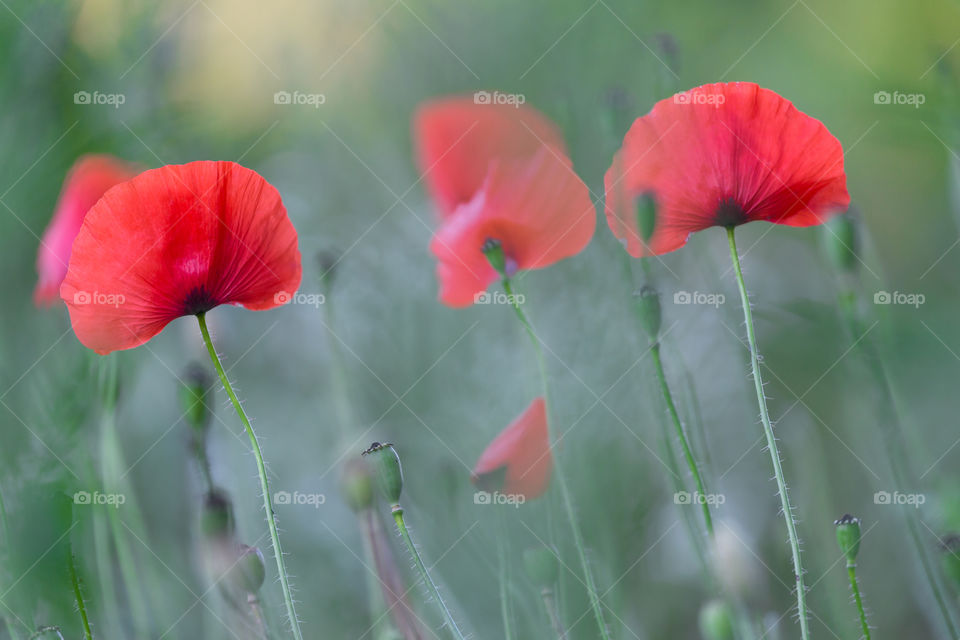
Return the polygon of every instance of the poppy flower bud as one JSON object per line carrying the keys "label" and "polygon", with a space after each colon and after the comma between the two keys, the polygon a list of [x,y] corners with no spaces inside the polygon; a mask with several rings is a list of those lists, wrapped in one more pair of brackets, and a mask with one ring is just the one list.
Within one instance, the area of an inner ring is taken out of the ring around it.
{"label": "poppy flower bud", "polygon": [[235,530],[235,523],[232,504],[225,492],[215,488],[205,496],[200,518],[200,529],[205,538],[224,538],[232,536]]}
{"label": "poppy flower bud", "polygon": [[490,264],[500,275],[506,275],[506,258],[502,247],[502,243],[498,240],[493,238],[487,238],[481,248],[481,249]]}
{"label": "poppy flower bud", "polygon": [[848,212],[843,214],[834,216],[825,223],[823,236],[826,250],[829,259],[835,268],[842,271],[852,271],[856,268],[858,243],[856,224],[853,218],[853,214]]}
{"label": "poppy flower bud", "polygon": [[639,291],[634,294],[636,306],[640,323],[652,341],[656,341],[658,335],[662,324],[662,311],[658,292],[650,286],[644,285]]}
{"label": "poppy flower bud", "polygon": [[179,390],[179,395],[182,411],[192,427],[199,432],[205,431],[210,422],[211,414],[208,408],[207,398],[212,382],[212,378],[206,369],[197,363],[193,363],[188,368],[183,377],[181,386]]}
{"label": "poppy flower bud", "polygon": [[706,603],[701,609],[699,615],[699,625],[701,634],[704,640],[732,640],[734,636],[734,629],[731,610],[727,603],[717,598]]}
{"label": "poppy flower bud", "polygon": [[637,222],[637,227],[644,244],[649,244],[655,230],[657,208],[656,201],[651,193],[647,192],[639,195],[635,202]]}
{"label": "poppy flower bud", "polygon": [[551,547],[541,546],[524,550],[523,558],[525,569],[532,582],[540,589],[552,589],[557,581],[559,573],[559,565],[557,555]]}
{"label": "poppy flower bud", "polygon": [[357,513],[369,508],[373,505],[374,497],[373,480],[368,466],[357,460],[350,460],[344,467],[341,477],[340,487],[342,496],[345,502],[353,512]]}
{"label": "poppy flower bud", "polygon": [[841,550],[846,557],[848,566],[853,566],[859,551],[861,537],[860,520],[853,516],[846,514],[839,519],[835,521],[837,542]]}
{"label": "poppy flower bud", "polygon": [[950,579],[957,588],[960,588],[960,535],[952,534],[946,537],[942,543],[941,549],[942,553],[941,560],[944,572]]}
{"label": "poppy flower bud", "polygon": [[362,455],[367,456],[368,461],[372,464],[374,474],[381,492],[391,505],[398,504],[402,490],[403,480],[402,470],[398,454],[390,443],[384,443],[374,442]]}
{"label": "poppy flower bud", "polygon": [[238,555],[234,563],[227,573],[226,579],[230,585],[243,592],[250,594],[256,594],[264,583],[266,570],[263,554],[259,548],[241,544],[238,549]]}

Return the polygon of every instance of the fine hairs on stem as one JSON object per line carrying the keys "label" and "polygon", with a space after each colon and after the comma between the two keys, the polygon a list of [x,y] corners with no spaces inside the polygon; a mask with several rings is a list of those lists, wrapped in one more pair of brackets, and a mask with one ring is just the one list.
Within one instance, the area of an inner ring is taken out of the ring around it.
{"label": "fine hairs on stem", "polygon": [[68,545],[67,554],[68,569],[78,611],[81,618],[85,640],[92,640],[93,636],[91,630],[89,622],[85,602],[82,593],[80,582],[77,574],[75,558],[72,550],[72,546]]}
{"label": "fine hairs on stem", "polygon": [[232,403],[247,433],[257,464],[266,517],[291,630],[296,640],[302,640],[302,637],[287,574],[271,501],[267,474],[263,457],[257,438],[251,424],[228,379],[212,342],[205,319],[205,314],[201,313],[197,315],[201,333],[211,359],[222,384]]}
{"label": "fine hairs on stem", "polygon": [[799,539],[782,467],[779,451],[766,403],[760,366],[760,359],[750,305],[741,267],[733,227],[727,227],[728,243],[741,299],[751,358],[751,368],[765,437],[776,479],[778,491],[789,538],[796,584],[796,595],[802,640],[808,640],[810,636],[807,616],[806,595]]}

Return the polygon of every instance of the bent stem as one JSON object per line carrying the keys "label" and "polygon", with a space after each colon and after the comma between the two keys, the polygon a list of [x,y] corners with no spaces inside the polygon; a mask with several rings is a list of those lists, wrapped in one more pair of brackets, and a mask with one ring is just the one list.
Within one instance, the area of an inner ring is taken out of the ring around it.
{"label": "bent stem", "polygon": [[[554,470],[567,518],[573,534],[574,542],[582,567],[592,610],[600,631],[601,640],[610,640],[609,632],[603,616],[601,601],[593,574],[586,554],[583,536],[576,518],[572,500],[559,455],[553,455]],[[528,334],[534,349],[540,373],[547,416],[548,431],[551,435],[551,449],[555,446],[553,439],[553,423],[550,417],[551,407],[545,362],[540,342],[514,294],[510,278],[504,275],[501,282],[518,318]]]}
{"label": "bent stem", "polygon": [[68,547],[68,566],[71,582],[82,623],[84,632],[84,639],[89,640],[93,638],[89,622],[84,599],[81,591],[80,584],[77,574],[74,555],[72,549]]}
{"label": "bent stem", "polygon": [[802,640],[808,640],[809,634],[806,605],[806,598],[799,540],[782,468],[781,460],[764,393],[755,331],[749,299],[746,289],[737,249],[733,227],[726,227],[731,257],[741,298],[751,358],[751,366],[762,423],[774,471],[789,538],[796,583],[796,593]]}
{"label": "bent stem", "polygon": [[248,435],[257,465],[267,522],[276,562],[291,630],[296,640],[302,640],[302,637],[286,570],[280,541],[270,497],[267,474],[261,450],[257,438],[248,418],[228,379],[212,342],[207,326],[204,313],[199,313],[197,317],[203,339],[220,380],[236,411]]}
{"label": "bent stem", "polygon": [[852,563],[847,565],[847,570],[852,590],[859,616],[865,640],[871,640],[870,630],[867,621],[856,576],[856,565]]}
{"label": "bent stem", "polygon": [[441,596],[438,588],[430,576],[414,544],[405,524],[403,516],[403,509],[398,505],[393,505],[392,512],[398,530],[414,560],[421,577],[440,607],[446,622],[455,638],[459,640],[465,640],[463,635]]}

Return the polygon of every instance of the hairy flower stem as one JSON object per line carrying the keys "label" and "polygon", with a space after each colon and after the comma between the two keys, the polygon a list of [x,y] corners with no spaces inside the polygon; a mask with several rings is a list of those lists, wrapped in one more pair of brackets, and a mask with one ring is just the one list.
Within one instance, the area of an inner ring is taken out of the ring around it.
{"label": "hairy flower stem", "polygon": [[859,616],[864,636],[864,640],[871,640],[871,635],[863,605],[859,588],[856,576],[856,565],[852,563],[847,565],[847,571],[849,579]]}
{"label": "hairy flower stem", "polygon": [[430,576],[412,540],[404,521],[402,508],[398,505],[393,505],[392,512],[399,532],[414,560],[423,581],[441,609],[445,620],[453,636],[458,640],[464,640],[464,636],[455,621],[450,611],[441,596],[438,588]]}
{"label": "hairy flower stem", "polygon": [[260,446],[251,424],[228,379],[212,341],[205,319],[205,314],[201,313],[197,317],[202,336],[210,357],[222,384],[234,407],[247,433],[257,465],[267,522],[291,630],[296,640],[302,640],[302,637],[286,570],[274,513],[272,507],[267,474]]}
{"label": "hairy flower stem", "polygon": [[557,636],[557,640],[566,640],[567,635],[560,618],[559,613],[553,591],[548,588],[541,590],[541,596],[551,624],[551,626]]}
{"label": "hairy flower stem", "polygon": [[775,475],[783,513],[786,523],[790,543],[793,566],[796,582],[796,595],[802,640],[809,640],[809,634],[803,569],[801,559],[799,539],[782,467],[780,456],[764,393],[759,354],[748,294],[745,285],[736,243],[733,227],[726,227],[730,252],[742,303],[751,358],[751,367],[763,428]]}
{"label": "hairy flower stem", "polygon": [[[571,496],[561,462],[561,455],[554,454],[554,469],[553,473],[559,487],[562,501],[573,534],[574,542],[584,574],[585,582],[593,613],[599,629],[602,640],[610,640],[610,634],[604,619],[601,602],[594,576],[587,557],[583,536],[577,521]],[[512,284],[509,277],[503,276],[502,282],[505,292],[510,300],[518,318],[529,336],[534,349],[540,373],[547,416],[548,429],[552,448],[557,444],[553,438],[554,423],[551,418],[551,406],[545,361],[539,340],[513,292]]]}
{"label": "hairy flower stem", "polygon": [[75,559],[73,554],[72,547],[68,544],[68,569],[75,598],[79,614],[81,618],[85,640],[92,640],[93,636],[91,630],[87,614],[85,602],[82,593],[79,580],[76,569]]}

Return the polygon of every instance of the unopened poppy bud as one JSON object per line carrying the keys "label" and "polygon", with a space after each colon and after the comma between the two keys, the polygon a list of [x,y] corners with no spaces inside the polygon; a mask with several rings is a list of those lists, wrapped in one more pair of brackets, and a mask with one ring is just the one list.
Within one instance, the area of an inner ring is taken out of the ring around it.
{"label": "unopened poppy bud", "polygon": [[392,444],[375,442],[363,453],[372,465],[374,474],[381,492],[391,505],[398,504],[402,490],[403,478],[399,457]]}
{"label": "unopened poppy bud", "polygon": [[540,589],[551,589],[557,581],[559,573],[559,562],[555,552],[551,547],[542,546],[524,550],[523,558],[525,569],[532,582]]}
{"label": "unopened poppy bud", "polygon": [[487,238],[481,248],[481,249],[490,264],[500,275],[506,275],[506,257],[502,248],[502,244],[499,240],[492,238]]}
{"label": "unopened poppy bud", "polygon": [[701,609],[699,615],[699,625],[701,634],[704,640],[732,640],[734,636],[734,628],[731,609],[727,603],[717,598],[706,603]]}
{"label": "unopened poppy bud", "polygon": [[358,460],[351,460],[344,465],[340,486],[342,496],[349,508],[356,513],[369,508],[373,505],[374,497],[373,478],[367,465]]}
{"label": "unopened poppy bud", "polygon": [[860,520],[853,516],[847,514],[835,521],[837,542],[842,552],[846,557],[848,566],[853,566],[859,551],[861,536]]}
{"label": "unopened poppy bud", "polygon": [[644,244],[648,244],[653,235],[655,229],[657,208],[656,201],[651,193],[647,192],[640,195],[636,200],[636,215],[639,234]]}
{"label": "unopened poppy bud", "polygon": [[259,548],[246,545],[239,545],[237,559],[227,573],[226,580],[236,589],[249,594],[254,594],[258,592],[264,582],[266,572],[263,554]]}
{"label": "unopened poppy bud", "polygon": [[225,538],[233,535],[235,528],[235,523],[232,504],[230,500],[224,492],[218,489],[213,489],[205,496],[200,518],[200,530],[205,537],[216,538]]}
{"label": "unopened poppy bud", "polygon": [[658,292],[650,286],[645,285],[638,291],[634,295],[640,323],[652,341],[656,341],[658,335],[662,324],[662,311]]}
{"label": "unopened poppy bud", "polygon": [[212,384],[212,379],[206,368],[194,362],[189,366],[182,379],[182,383],[179,390],[179,395],[182,411],[192,427],[198,431],[204,431],[209,424],[211,414],[208,408],[207,396]]}
{"label": "unopened poppy bud", "polygon": [[944,572],[958,589],[960,589],[960,535],[955,534],[951,534],[944,539],[941,547],[942,555],[941,560]]}
{"label": "unopened poppy bud", "polygon": [[854,213],[848,212],[831,217],[825,224],[823,237],[827,254],[834,267],[842,271],[851,271],[855,269],[857,264],[857,239],[856,224],[853,217]]}

